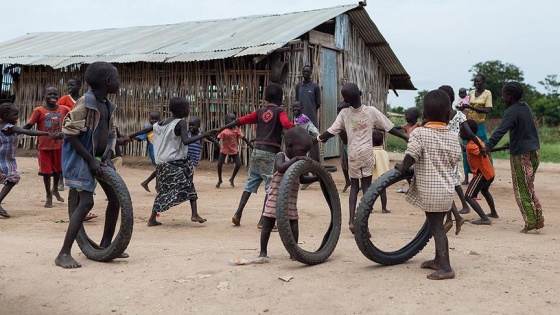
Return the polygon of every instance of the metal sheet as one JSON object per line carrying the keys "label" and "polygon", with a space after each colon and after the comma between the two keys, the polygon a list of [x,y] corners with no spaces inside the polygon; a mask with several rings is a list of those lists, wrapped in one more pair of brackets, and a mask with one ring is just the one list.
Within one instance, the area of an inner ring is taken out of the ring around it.
{"label": "metal sheet", "polygon": [[[321,115],[320,119],[321,126],[320,130],[325,130],[332,125],[335,120],[337,115],[338,94],[337,51],[326,48],[322,48],[322,76],[321,80],[322,86],[322,94]],[[323,146],[323,158],[335,157],[340,155],[339,137],[332,137]]]}

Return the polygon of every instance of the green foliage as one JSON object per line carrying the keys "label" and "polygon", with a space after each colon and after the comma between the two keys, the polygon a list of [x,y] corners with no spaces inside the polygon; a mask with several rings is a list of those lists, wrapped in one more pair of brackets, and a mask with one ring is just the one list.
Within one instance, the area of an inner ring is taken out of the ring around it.
{"label": "green foliage", "polygon": [[427,90],[421,90],[417,92],[419,93],[418,94],[415,98],[415,107],[417,107],[422,115],[423,111],[423,100],[425,96],[429,91]]}
{"label": "green foliage", "polygon": [[404,107],[401,106],[393,107],[389,105],[387,111],[390,112],[401,114],[404,113],[405,110]]}

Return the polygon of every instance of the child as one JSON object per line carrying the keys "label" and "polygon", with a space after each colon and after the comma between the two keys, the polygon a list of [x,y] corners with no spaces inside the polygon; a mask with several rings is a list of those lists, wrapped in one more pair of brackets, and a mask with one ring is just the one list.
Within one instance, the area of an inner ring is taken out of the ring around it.
{"label": "child", "polygon": [[[58,100],[56,104],[62,106],[66,106],[70,110],[72,110],[76,102],[81,96],[80,91],[82,84],[81,80],[75,77],[68,80],[67,84],[67,88],[68,94],[64,95]],[[64,190],[64,181],[61,173],[58,188],[59,192]]]}
{"label": "child", "polygon": [[[466,149],[467,159],[473,174],[473,178],[470,182],[466,192],[466,200],[480,217],[480,220],[472,221],[471,224],[482,225],[490,225],[491,221],[488,217],[498,218],[499,217],[496,211],[493,198],[489,191],[490,186],[494,179],[495,173],[489,157],[488,155],[482,156],[480,153],[480,149],[473,141],[469,139],[465,127],[461,127],[460,135],[463,140],[467,140]],[[477,195],[480,191],[490,207],[491,213],[487,215],[483,212],[479,204],[473,197]],[[476,133],[478,126],[474,120],[467,120],[466,123],[471,130]],[[484,151],[484,146],[482,148]]]}
{"label": "child", "polygon": [[[345,130],[341,130],[339,134],[340,139],[342,143],[341,150],[341,168],[345,179],[345,183],[344,187],[342,191],[344,194],[347,190],[351,185],[351,183],[348,171],[348,154],[347,147],[348,141],[347,134]],[[337,109],[337,116],[342,109],[350,107],[347,103],[343,101],[338,104]]]}
{"label": "child", "polygon": [[[200,140],[192,142],[188,145],[188,152],[187,154],[191,161],[194,172],[198,166],[201,157],[202,149],[202,140],[207,140],[213,142],[217,147],[220,144],[214,139],[213,135],[209,135],[211,136],[201,138]],[[188,123],[189,127],[189,137],[195,137],[203,133],[200,129],[201,122],[198,117],[191,117]]]}
{"label": "child", "polygon": [[292,106],[293,117],[293,121],[296,126],[300,126],[306,130],[311,136],[315,137],[320,134],[319,133],[318,129],[316,127],[307,115],[303,114],[303,107],[300,101],[295,101]]}
{"label": "child", "polygon": [[[62,140],[44,137],[40,137],[38,143],[39,176],[43,176],[43,180],[46,192],[46,201],[44,207],[49,208],[53,208],[52,199],[53,195],[60,202],[64,202],[58,191],[59,180],[62,173],[62,166],[61,162],[62,152]],[[58,98],[58,90],[53,86],[46,86],[44,90],[44,96],[45,104],[34,109],[31,116],[23,129],[30,129],[36,124],[38,130],[53,133],[60,134],[62,127],[62,123],[64,118],[69,111],[68,107],[56,105]],[[52,190],[51,188],[51,176],[53,180]]]}
{"label": "child", "polygon": [[[18,108],[13,103],[4,103],[0,105],[0,179],[4,185],[4,186],[0,192],[0,204],[3,202],[4,198],[9,194],[11,190],[20,180],[20,176],[17,171],[17,164],[15,158],[15,153],[18,143],[18,135],[23,134],[33,136],[53,136],[53,135],[43,131],[27,130],[16,126],[19,112]],[[4,208],[0,205],[0,216],[7,218],[11,217]]]}
{"label": "child", "polygon": [[244,208],[250,197],[251,193],[256,193],[262,181],[265,181],[265,190],[268,191],[273,171],[275,155],[280,151],[280,146],[282,139],[282,130],[294,127],[294,125],[289,119],[286,113],[282,107],[283,93],[282,87],[278,84],[272,83],[267,86],[264,93],[267,104],[247,115],[240,117],[228,124],[216,130],[218,133],[228,128],[246,124],[256,124],[256,129],[255,148],[252,153],[249,169],[249,175],[236,212],[232,218],[232,222],[235,226],[239,226]]}
{"label": "child", "polygon": [[463,105],[469,105],[470,103],[470,98],[467,92],[466,88],[460,88],[458,92],[458,96],[460,97],[455,104],[455,109],[460,111],[462,107],[463,108],[462,112],[465,116],[468,114],[469,110],[468,108],[463,107]]}
{"label": "child", "polygon": [[418,108],[414,107],[413,107],[406,109],[405,112],[404,111],[406,124],[404,124],[400,126],[394,127],[398,130],[401,129],[405,131],[408,136],[411,132],[418,127],[422,126],[422,122],[418,122],[420,115]]}
{"label": "child", "polygon": [[509,146],[513,188],[515,198],[525,223],[525,225],[521,232],[526,233],[531,230],[544,228],[544,218],[542,212],[542,206],[535,192],[534,183],[535,174],[538,168],[540,160],[540,156],[539,151],[540,147],[539,138],[531,110],[528,104],[521,100],[524,92],[521,84],[517,82],[507,82],[502,89],[502,98],[506,107],[506,110],[500,124],[493,132],[490,139],[487,144],[487,150],[491,150],[507,132],[509,132],[510,146]]}
{"label": "child", "polygon": [[[147,141],[147,151],[153,166],[156,166],[155,160],[153,144],[153,131],[146,134],[139,135],[136,139],[140,141]],[[149,125],[146,125],[145,128],[152,126],[161,119],[160,117],[160,113],[154,111],[149,113]],[[156,177],[156,172],[155,170],[148,176],[149,177],[140,184],[146,191],[150,192],[148,184],[152,180]]]}
{"label": "child", "polygon": [[[372,180],[376,180],[380,176],[390,170],[389,161],[389,157],[383,146],[384,136],[383,132],[374,129],[372,136],[373,142],[374,164]],[[387,209],[387,199],[386,190],[383,190],[380,195],[382,208],[382,213],[390,213],[391,211]]]}
{"label": "child", "polygon": [[361,93],[357,85],[353,83],[349,83],[342,86],[341,93],[345,101],[350,106],[341,110],[332,126],[325,132],[317,137],[315,141],[324,142],[344,130],[346,131],[348,138],[349,174],[351,181],[351,189],[349,197],[349,229],[354,234],[354,219],[357,199],[360,182],[364,194],[372,181],[374,158],[372,147],[372,129],[375,128],[386,131],[406,141],[407,137],[395,129],[393,123],[382,113],[374,107],[363,105],[361,101]]}
{"label": "child", "polygon": [[170,100],[169,109],[173,116],[128,136],[132,139],[139,135],[148,133],[153,131],[154,137],[154,149],[156,164],[156,186],[157,195],[155,199],[151,215],[147,223],[148,227],[162,225],[155,219],[158,213],[166,211],[170,208],[189,200],[191,207],[191,221],[201,223],[208,221],[199,216],[197,209],[197,195],[193,180],[193,162],[188,156],[189,144],[212,136],[212,132],[202,133],[189,138],[189,123],[183,119],[189,115],[189,103],[185,98],[174,97]]}
{"label": "child", "polygon": [[421,128],[417,128],[411,133],[404,159],[396,168],[403,173],[409,170],[414,164],[414,175],[409,188],[406,199],[410,203],[421,208],[425,213],[429,226],[430,233],[434,236],[436,253],[434,260],[422,262],[421,267],[436,270],[428,276],[428,279],[437,280],[450,279],[454,278],[455,274],[450,265],[448,240],[443,225],[443,219],[451,207],[453,200],[453,194],[455,183],[453,168],[461,160],[461,150],[455,135],[448,130],[447,125],[451,101],[444,91],[434,90],[427,93],[424,99],[424,116],[428,122]]}
{"label": "child", "polygon": [[[296,127],[287,131],[284,136],[285,151],[276,154],[274,165],[274,173],[267,195],[265,206],[262,216],[262,226],[260,242],[260,252],[259,257],[267,257],[267,247],[271,232],[275,226],[276,216],[276,208],[278,189],[281,181],[284,174],[291,165],[297,161],[306,159],[311,160],[307,155],[313,145],[312,140],[306,129],[300,127]],[[288,205],[288,217],[294,238],[297,244],[299,235],[298,222],[297,199],[299,189],[290,189],[290,193]],[[300,184],[311,183],[317,181],[316,176],[300,176]]]}
{"label": "child", "polygon": [[[71,255],[71,248],[78,232],[87,214],[94,207],[94,189],[96,185],[95,176],[102,176],[102,164],[114,167],[111,161],[111,156],[113,149],[116,135],[113,123],[113,113],[117,106],[107,99],[107,94],[114,94],[119,91],[120,81],[117,69],[111,64],[104,62],[95,62],[88,66],[85,72],[85,80],[91,89],[80,98],[73,109],[66,117],[64,121],[63,132],[65,136],[63,146],[63,172],[66,179],[66,185],[78,190],[79,202],[71,216],[62,248],[55,260],[56,265],[65,268],[77,268],[82,266]],[[108,201],[105,215],[106,219],[102,238],[99,246],[103,248],[109,246],[112,240],[119,214],[119,202],[114,189],[102,181],[97,182],[104,191]],[[129,254],[123,253],[119,258],[127,258]]]}
{"label": "child", "polygon": [[[218,135],[218,139],[221,139],[220,153],[217,164],[218,177],[218,181],[215,188],[220,188],[222,181],[222,168],[225,161],[228,156],[232,158],[234,163],[234,170],[229,180],[231,187],[234,187],[234,180],[241,166],[241,162],[238,150],[238,140],[241,139],[251,148],[253,147],[247,138],[243,134],[239,127],[226,128]],[[225,116],[225,121],[226,125],[236,120],[236,114],[230,113]]]}

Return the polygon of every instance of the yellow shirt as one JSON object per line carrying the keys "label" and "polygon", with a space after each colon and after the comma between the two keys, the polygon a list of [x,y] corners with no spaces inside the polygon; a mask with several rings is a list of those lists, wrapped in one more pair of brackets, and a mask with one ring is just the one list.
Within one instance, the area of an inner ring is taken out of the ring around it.
{"label": "yellow shirt", "polygon": [[[470,105],[477,108],[492,108],[492,96],[491,91],[485,90],[482,94],[477,97],[475,95],[476,90],[472,90],[470,93]],[[477,112],[473,110],[469,110],[467,115],[467,119],[472,119],[478,124],[484,123],[486,118],[486,114]]]}

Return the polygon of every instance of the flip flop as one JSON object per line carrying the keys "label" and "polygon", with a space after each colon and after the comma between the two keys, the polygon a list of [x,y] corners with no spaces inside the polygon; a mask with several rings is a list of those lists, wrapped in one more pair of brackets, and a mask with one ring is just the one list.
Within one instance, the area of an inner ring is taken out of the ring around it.
{"label": "flip flop", "polygon": [[1,207],[0,208],[0,216],[7,218],[10,218],[10,216],[7,212],[6,210]]}
{"label": "flip flop", "polygon": [[88,221],[98,217],[98,215],[93,213],[89,212],[85,218],[84,217],[84,221]]}

